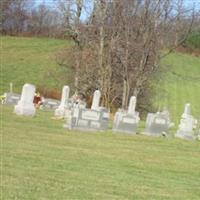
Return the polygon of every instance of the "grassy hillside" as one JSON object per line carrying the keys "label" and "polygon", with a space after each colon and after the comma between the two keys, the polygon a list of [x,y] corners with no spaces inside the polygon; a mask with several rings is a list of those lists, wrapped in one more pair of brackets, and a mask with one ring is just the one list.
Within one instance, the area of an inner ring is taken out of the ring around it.
{"label": "grassy hillside", "polygon": [[35,117],[31,118],[20,117],[13,114],[13,107],[2,106],[2,111],[3,115],[1,122],[3,126],[3,131],[1,134],[1,149],[0,156],[2,160],[1,165],[2,173],[1,192],[1,199],[12,200],[10,199],[29,200],[41,199],[76,200],[82,199],[109,200],[115,199],[124,200],[132,199],[165,200],[198,200],[200,196],[200,173],[199,169],[200,163],[200,142],[191,142],[173,139],[154,138],[140,135],[130,136],[119,134],[113,134],[109,131],[101,133],[92,133],[70,132],[62,128],[63,121],[58,121],[51,119],[52,113],[39,111]]}
{"label": "grassy hillside", "polygon": [[171,54],[163,60],[163,64],[168,66],[165,71],[160,78],[160,81],[156,85],[156,89],[155,104],[157,108],[165,106],[168,107],[172,114],[172,118],[177,124],[183,111],[185,103],[191,103],[192,108],[192,112],[196,118],[200,119],[200,58],[184,54],[175,53]]}
{"label": "grassy hillside", "polygon": [[[63,71],[56,63],[54,59],[54,55],[57,50],[67,47],[70,44],[63,40],[47,39],[8,37],[1,37],[2,48],[1,49],[1,58],[2,74],[3,78],[1,77],[2,82],[1,87],[1,93],[5,92],[9,90],[9,82],[13,82],[15,92],[21,92],[22,85],[27,82],[35,84],[37,86],[42,86],[51,89],[57,89],[61,92],[61,87],[66,83],[72,85],[73,81],[68,81],[71,76],[70,71]],[[160,82],[156,82],[155,107],[158,109],[164,106],[168,107],[172,114],[172,118],[174,122],[178,123],[181,113],[183,112],[184,104],[190,102],[192,106],[192,111],[197,118],[200,118],[200,58],[194,57],[192,56],[175,53],[170,55],[163,60],[163,63],[168,65],[166,72],[160,78]]]}
{"label": "grassy hillside", "polygon": [[1,78],[2,84],[1,89],[1,93],[9,90],[9,83],[12,82],[14,87],[14,92],[21,92],[22,85],[27,82],[34,84],[37,86],[42,86],[51,89],[61,88],[63,84],[67,82],[67,72],[62,70],[56,63],[54,58],[54,54],[58,49],[64,48],[68,46],[67,42],[63,40],[30,38],[10,37],[1,37],[1,73]]}
{"label": "grassy hillside", "polygon": [[[200,196],[200,167],[200,141],[191,142],[167,138],[155,138],[139,135],[131,136],[119,134],[112,134],[111,130],[101,133],[95,133],[68,131],[62,127],[63,121],[51,119],[53,113],[38,111],[34,118],[20,117],[13,114],[13,106],[5,106],[1,107],[1,131],[0,135],[1,145],[0,155],[1,159],[1,188],[0,199],[7,199],[31,200],[40,199],[77,200],[81,199],[110,200],[115,199],[124,200],[132,199],[136,200],[147,199],[162,200],[166,199],[171,200],[198,200]],[[54,52],[70,44],[62,40],[29,38],[1,37],[1,93],[9,91],[9,82],[13,82],[15,92],[20,92],[23,84],[27,82],[52,89],[61,89],[64,83],[69,83],[70,71],[63,71],[55,62],[53,58]],[[188,55],[172,54],[162,61],[168,65],[167,71],[160,78],[160,82],[156,84],[155,107],[167,106],[170,110],[174,121],[178,122],[181,113],[186,102],[191,102],[192,110],[196,117],[200,116],[200,59]]]}

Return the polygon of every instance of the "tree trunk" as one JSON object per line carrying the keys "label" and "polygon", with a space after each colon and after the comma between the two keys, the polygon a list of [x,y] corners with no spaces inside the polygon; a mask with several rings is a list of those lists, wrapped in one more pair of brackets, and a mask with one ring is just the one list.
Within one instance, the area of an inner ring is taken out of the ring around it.
{"label": "tree trunk", "polygon": [[103,33],[104,35],[103,24],[100,28],[100,42],[99,47],[100,45],[99,52],[99,60],[100,76],[100,90],[103,91],[104,80],[103,79],[104,75],[103,68],[103,52],[104,42],[104,38]]}

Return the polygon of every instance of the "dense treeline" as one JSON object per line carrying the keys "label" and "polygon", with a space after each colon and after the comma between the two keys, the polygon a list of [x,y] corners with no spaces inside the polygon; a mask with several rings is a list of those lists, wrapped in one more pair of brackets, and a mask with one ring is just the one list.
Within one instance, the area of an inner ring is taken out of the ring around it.
{"label": "dense treeline", "polygon": [[63,25],[63,21],[62,16],[58,9],[51,8],[47,5],[43,4],[37,5],[35,0],[3,0],[0,5],[1,21],[1,33],[7,35],[13,35],[17,36],[21,35],[26,36],[33,36],[58,37],[62,38],[64,35]]}

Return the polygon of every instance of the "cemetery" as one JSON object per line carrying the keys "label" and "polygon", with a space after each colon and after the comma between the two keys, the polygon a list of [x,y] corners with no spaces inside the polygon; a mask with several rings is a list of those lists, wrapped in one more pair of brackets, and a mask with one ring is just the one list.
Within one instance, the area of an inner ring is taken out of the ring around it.
{"label": "cemetery", "polygon": [[[102,91],[94,88],[91,94],[91,104],[87,104],[86,100],[77,93],[74,93],[73,84],[62,84],[57,90],[61,95],[57,98],[45,96],[40,92],[40,105],[36,105],[35,98],[38,94],[38,84],[29,78],[31,82],[27,81],[17,84],[12,78],[6,85],[1,99],[3,134],[2,138],[3,144],[3,182],[5,190],[3,194],[4,199],[13,199],[13,195],[18,199],[38,199],[42,198],[47,199],[66,199],[66,195],[70,199],[132,199],[166,199],[197,199],[200,195],[198,187],[200,181],[199,176],[200,131],[199,112],[198,84],[190,82],[191,88],[180,87],[189,83],[184,80],[175,82],[176,88],[183,92],[180,99],[173,87],[165,88],[168,101],[157,97],[157,109],[142,114],[138,104],[140,100],[134,96],[130,96],[126,109],[120,104],[115,112],[108,106],[102,106]],[[188,65],[187,56],[177,56],[172,55],[170,59],[177,59],[176,63],[183,60],[179,65]],[[102,192],[96,194],[97,190]]]}
{"label": "cemetery", "polygon": [[0,104],[1,108],[0,123],[0,199],[5,200],[149,200],[200,200],[200,4],[199,0],[11,0],[4,0],[0,2],[1,24],[0,32],[1,48],[0,65],[1,69],[0,78]]}
{"label": "cemetery", "polygon": [[[101,92],[98,90],[94,91],[91,108],[86,108],[86,102],[81,101],[77,98],[70,97],[70,87],[66,85],[62,88],[61,100],[59,101],[54,99],[50,99],[42,98],[42,104],[38,107],[43,111],[47,111],[54,112],[54,116],[59,119],[64,119],[65,121],[63,127],[69,130],[92,131],[104,131],[108,130],[108,126],[109,122],[113,125],[112,130],[114,134],[116,132],[121,133],[134,134],[138,133],[137,128],[140,120],[139,113],[140,112],[136,112],[136,104],[137,100],[135,96],[131,96],[127,110],[119,109],[115,114],[114,118],[112,123],[110,116],[110,109],[100,106],[101,96]],[[33,101],[36,89],[34,85],[32,85],[27,83],[23,86],[21,95],[11,93],[5,93],[5,98],[1,104],[14,105],[14,113],[18,115],[30,116],[34,116],[36,112],[36,106],[34,106]],[[175,124],[171,121],[169,111],[165,108],[163,111],[154,113],[148,113],[146,119],[145,129],[141,133],[149,136],[164,137],[168,135],[170,130]],[[199,139],[199,132],[198,127],[200,127],[200,122],[191,115],[191,106],[188,102],[187,104],[185,104],[184,112],[181,117],[179,126],[175,134],[174,133],[175,137],[187,140],[194,140]]]}
{"label": "cemetery", "polygon": [[[21,92],[15,92],[15,85],[10,84],[10,90],[5,91],[2,100],[2,105],[4,116],[2,119],[4,128],[8,132],[3,137],[6,151],[11,148],[20,152],[21,150],[25,153],[17,153],[15,158],[5,152],[4,160],[5,164],[10,162],[15,165],[4,168],[9,170],[14,171],[18,174],[25,174],[25,178],[31,179],[33,185],[41,185],[38,192],[23,192],[28,186],[19,180],[19,186],[12,190],[12,193],[3,194],[9,199],[11,199],[11,194],[17,196],[21,199],[30,199],[36,194],[50,200],[53,194],[61,199],[69,195],[72,199],[80,195],[87,199],[89,198],[88,194],[84,194],[83,190],[91,193],[96,200],[99,196],[89,191],[101,188],[104,192],[100,195],[100,199],[110,199],[110,195],[106,194],[107,189],[101,186],[103,182],[110,191],[115,191],[108,182],[114,184],[117,190],[121,191],[121,177],[128,176],[123,181],[124,188],[123,193],[118,196],[123,199],[129,196],[131,192],[131,188],[129,188],[129,180],[135,182],[142,187],[146,179],[145,176],[150,177],[152,184],[148,188],[156,193],[149,192],[157,199],[164,197],[154,185],[158,183],[162,185],[164,182],[171,187],[163,187],[162,192],[166,192],[171,198],[177,197],[177,199],[194,199],[199,195],[195,188],[195,184],[199,184],[199,179],[198,172],[199,166],[198,162],[200,133],[200,124],[197,118],[192,115],[193,104],[187,103],[181,105],[183,111],[182,115],[177,116],[178,120],[174,122],[170,112],[170,106],[162,109],[154,113],[148,113],[143,118],[137,110],[137,98],[131,95],[127,108],[119,108],[113,116],[109,107],[102,107],[101,103],[102,99],[100,90],[94,90],[92,98],[91,106],[87,106],[86,101],[72,92],[70,86],[64,84],[60,91],[61,94],[60,99],[55,99],[41,96],[41,106],[35,105],[34,100],[38,86],[26,82],[21,88]],[[180,186],[184,189],[189,187],[184,177],[179,179],[182,181],[178,185],[174,178],[180,173],[180,166],[182,174],[185,171],[190,174],[194,181],[190,187],[190,192],[182,194],[180,193],[169,193],[169,191],[175,192]],[[79,188],[75,195],[72,191],[62,189],[63,184],[67,187],[73,186],[75,190],[81,184],[84,189]],[[7,182],[6,191],[12,188],[12,182],[5,178]],[[51,190],[49,184],[54,185],[55,189],[54,192],[44,193],[45,190]],[[50,179],[54,170],[56,173],[56,179]],[[84,186],[80,183],[92,179]],[[149,193],[143,194],[145,199],[149,197]],[[159,172],[167,173],[167,178]],[[47,170],[43,171],[42,166],[45,165]],[[190,168],[189,170],[187,165],[190,161]],[[135,189],[139,195],[140,189]],[[10,140],[10,145],[5,143]],[[36,171],[31,166],[36,166]],[[138,170],[143,170],[142,175]],[[74,178],[74,173],[79,174]],[[55,180],[61,182],[55,184]],[[168,169],[174,171],[169,173]],[[195,162],[191,163],[191,158]],[[155,171],[153,166],[157,166]],[[94,180],[97,184],[92,184]],[[130,160],[132,164],[129,166]],[[115,199],[114,195],[111,199]],[[178,155],[179,160],[176,160]],[[156,162],[160,163],[155,165]]]}

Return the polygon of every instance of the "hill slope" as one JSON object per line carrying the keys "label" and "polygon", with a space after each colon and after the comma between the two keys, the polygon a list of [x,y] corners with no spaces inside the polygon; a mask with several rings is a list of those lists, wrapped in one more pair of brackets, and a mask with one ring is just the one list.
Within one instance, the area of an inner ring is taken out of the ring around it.
{"label": "hill slope", "polygon": [[3,117],[1,120],[3,127],[3,132],[0,136],[2,145],[0,154],[1,160],[2,190],[1,197],[6,200],[17,199],[21,200],[26,199],[31,200],[35,199],[62,200],[70,199],[75,200],[84,199],[107,200],[125,200],[132,199],[137,200],[148,199],[161,200],[165,199],[172,200],[198,200],[200,195],[199,185],[200,181],[200,142],[191,142],[174,139],[155,138],[139,135],[132,136],[120,134],[112,134],[110,131],[101,133],[86,133],[68,131],[62,127],[64,121],[58,121],[51,119],[52,113],[39,111],[34,118],[20,117],[13,114],[13,107],[2,106]]}
{"label": "hill slope", "polygon": [[[2,82],[1,93],[5,92],[9,90],[9,83],[13,82],[15,92],[21,92],[22,85],[27,82],[32,83],[38,86],[46,87],[50,89],[57,89],[61,92],[61,87],[66,83],[73,87],[73,81],[69,81],[70,77],[73,79],[71,71],[63,71],[56,63],[54,59],[54,53],[58,50],[66,47],[70,44],[63,40],[30,38],[6,37],[1,37],[2,49],[1,62],[3,79],[1,77]],[[172,118],[174,122],[178,123],[181,113],[183,112],[184,104],[190,102],[192,106],[192,110],[195,116],[199,118],[200,116],[200,59],[189,55],[174,53],[164,59],[163,63],[168,65],[167,71],[162,76],[159,83],[156,82],[156,86],[155,107],[158,109],[164,106],[168,107],[172,114]]]}
{"label": "hill slope", "polygon": [[175,122],[178,123],[180,115],[183,113],[185,103],[191,103],[192,108],[192,112],[194,116],[200,119],[200,58],[184,54],[175,53],[171,54],[163,60],[164,65],[168,66],[165,73],[161,77],[159,82],[156,87],[157,91],[155,98],[155,103],[158,108],[164,106],[168,107],[172,114],[172,117]]}
{"label": "hill slope", "polygon": [[66,72],[57,65],[54,58],[54,53],[59,49],[67,47],[68,43],[66,41],[62,40],[40,38],[34,38],[12,37],[1,37],[1,59],[2,57],[1,63],[2,77],[1,78],[2,82],[1,93],[9,90],[9,83],[12,82],[15,92],[21,92],[21,89],[24,83],[28,82],[34,84],[38,86],[46,87],[50,89],[60,89],[67,81]]}

